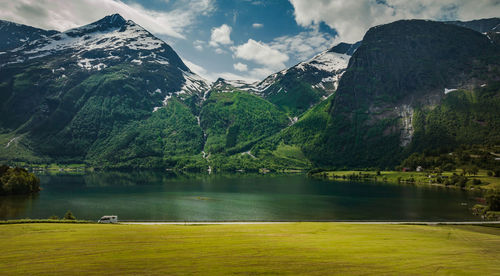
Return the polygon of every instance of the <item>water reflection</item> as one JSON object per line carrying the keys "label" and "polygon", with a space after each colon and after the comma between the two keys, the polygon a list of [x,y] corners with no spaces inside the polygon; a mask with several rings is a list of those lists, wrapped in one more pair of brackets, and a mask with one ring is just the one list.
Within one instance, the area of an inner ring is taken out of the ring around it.
{"label": "water reflection", "polygon": [[69,209],[80,219],[97,219],[103,215],[116,214],[123,220],[172,220],[176,221],[271,220],[422,220],[469,220],[476,219],[467,208],[474,204],[473,194],[457,190],[437,187],[386,184],[380,183],[335,182],[311,179],[301,175],[287,175],[232,174],[228,175],[184,174],[145,171],[141,172],[104,172],[81,175],[41,175],[41,184],[44,189],[37,198],[25,199],[0,199],[0,206],[5,206],[6,211],[0,213],[0,218],[46,218],[54,214],[61,216]]}
{"label": "water reflection", "polygon": [[28,210],[32,208],[33,202],[37,199],[38,195],[15,195],[11,196],[0,196],[0,218],[14,218],[19,217]]}

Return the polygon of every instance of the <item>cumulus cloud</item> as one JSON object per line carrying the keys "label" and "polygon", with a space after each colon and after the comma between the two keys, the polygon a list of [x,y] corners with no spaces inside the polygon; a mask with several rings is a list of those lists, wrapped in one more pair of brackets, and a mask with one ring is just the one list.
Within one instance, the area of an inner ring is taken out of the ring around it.
{"label": "cumulus cloud", "polygon": [[255,63],[260,64],[273,69],[280,69],[285,68],[285,62],[289,60],[289,56],[288,55],[277,50],[264,43],[249,39],[246,43],[235,47],[232,47],[235,57],[255,62]]}
{"label": "cumulus cloud", "polygon": [[234,69],[238,71],[243,72],[248,70],[248,66],[247,65],[240,62],[239,62],[235,64],[233,64]]}
{"label": "cumulus cloud", "polygon": [[261,23],[253,23],[252,26],[254,28],[262,28],[264,25]]}
{"label": "cumulus cloud", "polygon": [[232,28],[226,24],[224,24],[219,27],[213,28],[212,27],[211,34],[211,39],[209,43],[211,46],[216,47],[220,45],[228,45],[233,43],[231,39],[230,40],[230,35]]}
{"label": "cumulus cloud", "polygon": [[218,76],[225,79],[230,80],[242,80],[248,83],[252,83],[258,80],[258,78],[255,78],[250,75],[252,74],[241,75],[229,72],[220,72],[222,73],[217,73]]}
{"label": "cumulus cloud", "polygon": [[200,40],[196,40],[193,42],[193,46],[196,50],[201,51],[203,50],[203,46],[205,43],[205,42]]}
{"label": "cumulus cloud", "polygon": [[329,26],[337,31],[341,40],[348,42],[353,42],[361,40],[364,34],[370,27],[402,19],[414,19],[453,20],[469,20],[490,17],[497,17],[500,13],[500,0],[494,0],[403,0],[352,0],[348,1],[340,0],[332,0],[328,1],[320,0],[289,0],[294,8],[294,14],[297,24],[306,27],[317,26],[320,22],[324,22]]}
{"label": "cumulus cloud", "polygon": [[19,0],[17,1],[2,1],[2,8],[0,11],[0,18],[28,25],[46,29],[53,29],[61,31],[87,24],[97,20],[107,15],[117,13],[121,14],[124,18],[132,20],[152,32],[152,33],[166,35],[176,38],[185,38],[184,33],[195,21],[198,16],[207,14],[214,10],[214,3],[210,0],[180,1],[175,5],[173,9],[167,12],[147,9],[136,3],[125,3],[119,0],[90,0],[68,1],[34,0]]}
{"label": "cumulus cloud", "polygon": [[324,33],[320,32],[316,28],[308,31],[305,31],[293,36],[284,36],[276,38],[269,45],[274,49],[278,50],[281,52],[295,57],[299,60],[304,60],[309,58],[321,52],[330,48],[335,44],[337,39],[328,33]]}
{"label": "cumulus cloud", "polygon": [[[255,72],[251,72],[245,75],[241,75],[228,72],[212,72],[207,70],[203,67],[188,60],[184,58],[182,58],[183,61],[190,70],[195,73],[199,75],[209,81],[212,82],[216,81],[219,77],[230,80],[242,80],[251,83],[256,81],[262,78],[261,76],[256,77]],[[264,75],[266,76],[270,74]]]}

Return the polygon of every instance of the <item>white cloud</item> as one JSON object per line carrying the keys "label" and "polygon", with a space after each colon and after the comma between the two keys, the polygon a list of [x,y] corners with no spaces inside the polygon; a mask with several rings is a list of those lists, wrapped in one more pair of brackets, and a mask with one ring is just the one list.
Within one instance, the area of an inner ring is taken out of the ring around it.
{"label": "white cloud", "polygon": [[196,40],[193,42],[193,46],[196,50],[201,51],[203,50],[203,46],[205,43],[205,42],[200,40]]}
{"label": "white cloud", "polygon": [[227,53],[227,52],[220,48],[216,48],[215,51],[217,54],[222,54]]}
{"label": "white cloud", "polygon": [[261,80],[265,78],[275,72],[276,71],[268,68],[262,67],[260,68],[255,68],[250,71],[250,75],[251,77],[256,79]]}
{"label": "white cloud", "polygon": [[[230,80],[243,80],[250,83],[254,82],[262,78],[261,76],[256,77],[255,73],[251,73],[247,75],[240,75],[229,72],[210,72],[201,66],[190,61],[186,59],[182,58],[183,61],[190,70],[211,82],[213,82],[219,78],[219,77]],[[267,73],[264,77],[268,75]]]}
{"label": "white cloud", "polygon": [[252,39],[248,39],[247,43],[234,47],[232,47],[235,57],[256,62],[257,63],[276,70],[285,68],[285,63],[290,58],[285,54],[277,50],[272,48],[268,45],[262,42],[259,42]]}
{"label": "white cloud", "polygon": [[284,36],[276,38],[270,43],[271,47],[289,55],[295,56],[299,60],[305,60],[325,50],[330,48],[336,44],[336,38],[329,34],[320,32],[316,29],[311,29],[311,30],[300,33],[294,36]]}
{"label": "white cloud", "polygon": [[233,64],[234,69],[241,72],[248,71],[248,67],[247,65],[240,62],[239,62],[235,64]]}
{"label": "white cloud", "polygon": [[365,32],[372,26],[383,24],[402,19],[416,19],[414,18],[441,20],[469,20],[490,17],[497,17],[500,13],[500,0],[494,0],[403,0],[352,0],[348,1],[340,0],[289,0],[294,7],[294,13],[296,22],[300,25],[305,27],[316,26],[321,22],[325,23],[329,26],[337,31],[341,40],[348,42],[353,42],[361,40]]}
{"label": "white cloud", "polygon": [[220,45],[228,45],[233,43],[230,38],[230,35],[232,28],[226,24],[224,24],[219,27],[215,28],[212,28],[211,33],[211,39],[209,43],[211,46],[216,47]]}
{"label": "white cloud", "polygon": [[254,28],[262,28],[264,25],[260,23],[253,23],[252,26]]}
{"label": "white cloud", "polygon": [[228,72],[222,72],[220,73],[215,73],[220,77],[229,80],[242,80],[248,83],[252,83],[260,79],[256,78],[255,78],[249,75],[240,75]]}
{"label": "white cloud", "polygon": [[90,0],[68,1],[38,0],[19,0],[13,1],[1,0],[2,8],[0,11],[0,18],[6,20],[46,29],[53,29],[62,31],[90,23],[110,14],[119,13],[126,19],[132,20],[153,33],[158,34],[166,35],[177,38],[185,38],[184,34],[190,25],[194,23],[198,16],[207,14],[214,10],[214,4],[212,0],[179,1],[169,12],[150,10],[136,3],[125,3],[119,0]]}

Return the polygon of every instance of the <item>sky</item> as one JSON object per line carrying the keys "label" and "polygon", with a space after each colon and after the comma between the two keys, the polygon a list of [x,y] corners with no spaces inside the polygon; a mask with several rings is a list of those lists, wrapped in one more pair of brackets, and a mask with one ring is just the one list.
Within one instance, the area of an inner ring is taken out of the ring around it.
{"label": "sky", "polygon": [[132,20],[169,44],[181,57],[190,69],[209,80],[214,81],[219,77],[252,81],[261,80],[271,74],[308,59],[340,42],[358,42],[370,27],[403,19],[462,20],[462,21],[500,16],[500,0],[267,0],[66,0],[1,0],[0,19],[7,20],[40,28],[63,31],[96,21],[107,15],[119,13],[126,19]]}

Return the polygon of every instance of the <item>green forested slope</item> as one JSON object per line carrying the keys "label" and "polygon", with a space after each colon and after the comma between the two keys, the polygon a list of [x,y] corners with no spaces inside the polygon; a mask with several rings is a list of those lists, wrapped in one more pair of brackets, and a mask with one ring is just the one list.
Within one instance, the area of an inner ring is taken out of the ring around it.
{"label": "green forested slope", "polygon": [[[286,131],[283,138],[301,147],[316,166],[331,167],[383,167],[397,165],[407,154],[429,147],[439,147],[469,143],[500,143],[497,125],[500,117],[498,102],[498,85],[500,58],[499,47],[482,34],[468,29],[442,23],[418,21],[401,21],[373,28],[366,35],[361,45],[351,58],[349,66],[341,81],[338,90],[329,103],[312,110],[316,114],[307,116]],[[412,124],[412,141],[407,145],[402,144],[404,112],[407,108]],[[457,87],[470,92],[455,92],[445,95],[444,89]]]}

